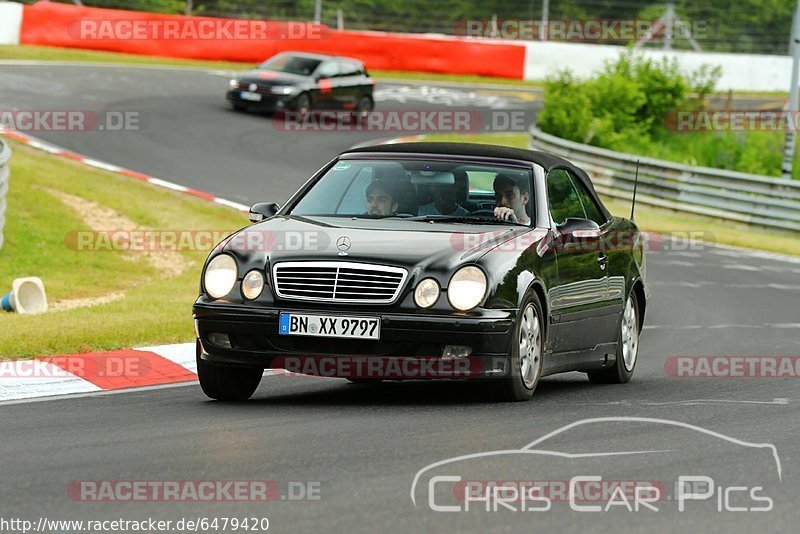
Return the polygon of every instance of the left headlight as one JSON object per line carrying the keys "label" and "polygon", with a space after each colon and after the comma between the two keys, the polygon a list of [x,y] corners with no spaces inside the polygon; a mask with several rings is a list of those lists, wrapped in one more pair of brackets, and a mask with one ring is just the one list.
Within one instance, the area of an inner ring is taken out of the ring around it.
{"label": "left headlight", "polygon": [[236,261],[229,254],[220,254],[211,260],[207,266],[204,278],[204,287],[207,294],[215,299],[223,297],[229,293],[235,284],[238,275],[238,271]]}
{"label": "left headlight", "polygon": [[478,306],[485,297],[487,286],[487,278],[483,271],[477,267],[473,266],[466,266],[457,271],[450,280],[447,290],[447,294],[448,300],[452,307],[461,311],[466,311]]}
{"label": "left headlight", "polygon": [[263,290],[265,283],[265,278],[261,271],[257,270],[251,270],[244,276],[242,283],[242,292],[245,298],[249,300],[254,300],[260,295]]}
{"label": "left headlight", "polygon": [[270,91],[275,94],[287,95],[291,94],[295,91],[295,87],[291,86],[273,86]]}
{"label": "left headlight", "polygon": [[440,294],[439,284],[433,278],[426,278],[419,283],[415,289],[414,298],[416,304],[422,308],[428,308],[434,305],[438,299]]}

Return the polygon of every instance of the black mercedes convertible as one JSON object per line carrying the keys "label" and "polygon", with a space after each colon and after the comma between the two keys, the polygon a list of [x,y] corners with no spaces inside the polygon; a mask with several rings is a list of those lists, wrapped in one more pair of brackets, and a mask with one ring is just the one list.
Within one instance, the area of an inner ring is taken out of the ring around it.
{"label": "black mercedes convertible", "polygon": [[200,294],[193,307],[197,338],[198,377],[204,393],[217,400],[244,400],[256,391],[265,369],[344,378],[357,382],[389,380],[472,379],[484,381],[487,392],[502,400],[529,400],[542,376],[569,371],[585,372],[593,383],[621,383],[629,381],[635,370],[647,297],[643,239],[633,221],[610,215],[598,197],[586,173],[562,158],[539,152],[495,146],[454,143],[409,143],[352,149],[336,157],[313,176],[283,206],[262,202],[251,207],[252,224],[218,243],[203,268]]}

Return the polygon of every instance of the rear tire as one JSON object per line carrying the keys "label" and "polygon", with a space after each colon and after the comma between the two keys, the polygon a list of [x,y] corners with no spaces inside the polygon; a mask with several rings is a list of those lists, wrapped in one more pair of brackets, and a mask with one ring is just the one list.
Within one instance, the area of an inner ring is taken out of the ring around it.
{"label": "rear tire", "polygon": [[358,121],[362,121],[366,119],[370,112],[374,111],[374,101],[368,96],[363,96],[359,101],[353,114]]}
{"label": "rear tire", "polygon": [[210,398],[221,401],[244,401],[250,398],[257,389],[263,374],[263,369],[259,367],[237,367],[220,365],[208,362],[200,357],[200,344],[198,340],[196,352],[197,369],[199,381],[203,392]]}
{"label": "rear tire", "polygon": [[544,333],[542,307],[537,294],[532,291],[526,295],[517,318],[509,358],[509,368],[506,377],[491,380],[494,396],[497,400],[506,402],[525,401],[531,399],[541,376],[543,365],[544,343],[545,337]]}
{"label": "rear tire", "polygon": [[628,297],[619,328],[619,335],[614,365],[606,369],[588,372],[588,377],[591,383],[600,384],[619,384],[629,382],[633,375],[638,358],[639,338],[641,328],[639,318],[639,306],[638,299],[632,290]]}

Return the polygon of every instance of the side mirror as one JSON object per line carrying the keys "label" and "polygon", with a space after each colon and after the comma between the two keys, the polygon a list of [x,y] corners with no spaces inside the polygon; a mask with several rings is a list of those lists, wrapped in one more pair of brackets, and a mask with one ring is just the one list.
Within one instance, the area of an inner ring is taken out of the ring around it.
{"label": "side mirror", "polygon": [[560,233],[564,235],[568,235],[577,238],[595,238],[600,237],[601,233],[599,225],[595,222],[590,220],[577,218],[567,218],[564,222],[557,227]]}
{"label": "side mirror", "polygon": [[256,223],[273,216],[280,210],[280,205],[273,202],[266,202],[264,203],[257,203],[252,206],[249,211],[249,220],[254,223]]}

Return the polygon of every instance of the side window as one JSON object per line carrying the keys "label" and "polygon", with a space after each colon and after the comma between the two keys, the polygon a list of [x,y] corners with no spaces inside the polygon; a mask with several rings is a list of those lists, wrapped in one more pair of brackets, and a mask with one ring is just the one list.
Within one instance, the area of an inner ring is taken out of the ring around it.
{"label": "side window", "polygon": [[547,180],[548,199],[551,215],[553,220],[557,225],[561,224],[568,218],[586,218],[586,214],[584,210],[578,193],[568,172],[563,169],[553,169],[548,173]]}
{"label": "side window", "polygon": [[339,64],[335,61],[325,61],[319,68],[317,72],[318,75],[325,78],[332,78],[338,76],[340,73]]}
{"label": "side window", "polygon": [[339,69],[340,71],[339,76],[355,76],[361,73],[360,67],[354,63],[341,61],[339,64]]}
{"label": "side window", "polygon": [[570,173],[573,182],[578,192],[581,203],[586,214],[586,218],[595,222],[600,226],[606,223],[607,221],[601,210],[587,188],[582,181]]}

